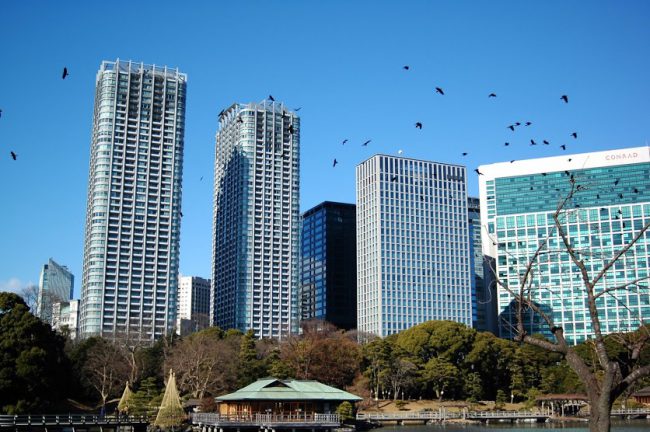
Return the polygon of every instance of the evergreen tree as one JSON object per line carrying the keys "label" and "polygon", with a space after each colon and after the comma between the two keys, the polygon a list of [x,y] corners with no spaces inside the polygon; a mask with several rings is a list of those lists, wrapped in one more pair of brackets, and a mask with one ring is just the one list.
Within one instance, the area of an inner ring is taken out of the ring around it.
{"label": "evergreen tree", "polygon": [[256,338],[253,330],[248,330],[241,339],[240,345],[238,379],[238,384],[240,388],[249,384],[264,376],[266,372],[263,361],[258,358],[256,347]]}

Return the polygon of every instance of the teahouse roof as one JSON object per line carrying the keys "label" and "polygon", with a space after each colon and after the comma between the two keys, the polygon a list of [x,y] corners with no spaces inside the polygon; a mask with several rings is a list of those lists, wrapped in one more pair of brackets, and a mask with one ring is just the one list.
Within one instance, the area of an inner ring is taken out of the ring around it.
{"label": "teahouse roof", "polygon": [[639,397],[646,396],[650,396],[650,386],[643,388],[632,394],[633,397]]}
{"label": "teahouse roof", "polygon": [[311,380],[282,380],[274,378],[263,378],[233,393],[228,394],[214,398],[219,401],[262,400],[292,401],[311,400],[340,401],[361,401],[362,398],[342,390]]}

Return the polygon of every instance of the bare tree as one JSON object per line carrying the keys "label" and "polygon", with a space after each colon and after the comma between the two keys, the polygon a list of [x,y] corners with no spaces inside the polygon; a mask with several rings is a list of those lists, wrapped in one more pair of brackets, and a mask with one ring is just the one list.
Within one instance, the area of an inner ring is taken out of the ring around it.
{"label": "bare tree", "polygon": [[83,373],[85,378],[100,396],[102,407],[105,407],[107,399],[112,396],[117,396],[119,392],[129,378],[130,369],[126,360],[127,356],[123,347],[119,344],[103,338],[98,338],[95,344],[89,348],[86,361],[83,366]]}
{"label": "bare tree", "polygon": [[[609,272],[620,271],[624,263],[632,254],[637,243],[648,245],[650,241],[648,234],[650,219],[638,220],[627,238],[621,235],[621,242],[618,249],[594,246],[589,239],[598,233],[598,227],[586,224],[588,232],[577,230],[570,227],[583,212],[574,198],[587,187],[576,184],[572,176],[569,193],[559,204],[553,215],[554,231],[541,240],[529,256],[513,256],[516,262],[524,265],[520,268],[519,279],[516,287],[511,286],[495,272],[496,282],[514,297],[515,328],[516,339],[552,352],[561,354],[585,386],[590,405],[589,429],[593,432],[608,432],[611,426],[610,415],[614,401],[642,378],[650,374],[650,366],[641,362],[640,355],[650,340],[650,331],[639,315],[637,330],[626,329],[612,336],[628,351],[626,358],[612,355],[607,349],[605,332],[601,323],[604,312],[602,297],[609,296],[621,306],[633,312],[617,294],[621,292],[648,289],[641,283],[650,277],[645,274],[632,278],[619,278],[616,286],[607,286],[605,278]],[[543,289],[554,291],[538,280],[541,257],[549,255],[566,254],[580,277],[581,289],[586,301],[588,317],[592,326],[593,336],[589,343],[597,360],[593,365],[589,365],[566,339],[562,322],[557,322],[558,317],[553,315],[540,299],[539,291]],[[548,328],[553,338],[535,337],[527,332],[525,316],[537,315]],[[559,243],[559,248],[550,247],[550,243]]]}
{"label": "bare tree", "polygon": [[32,313],[32,314],[36,315],[36,311],[38,303],[39,287],[33,284],[24,287],[21,289],[19,295],[21,296]]}

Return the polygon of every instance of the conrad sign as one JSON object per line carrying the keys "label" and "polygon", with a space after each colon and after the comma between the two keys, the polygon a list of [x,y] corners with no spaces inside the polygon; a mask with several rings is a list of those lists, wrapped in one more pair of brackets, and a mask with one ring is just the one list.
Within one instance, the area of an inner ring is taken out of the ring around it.
{"label": "conrad sign", "polygon": [[630,152],[626,153],[615,153],[609,154],[605,156],[605,159],[609,161],[618,160],[624,160],[633,159],[638,157],[638,153],[636,152]]}

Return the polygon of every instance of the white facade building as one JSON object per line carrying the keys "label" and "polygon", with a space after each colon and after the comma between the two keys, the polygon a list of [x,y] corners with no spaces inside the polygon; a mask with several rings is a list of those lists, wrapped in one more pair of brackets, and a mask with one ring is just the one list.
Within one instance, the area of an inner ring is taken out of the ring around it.
{"label": "white facade building", "polygon": [[[534,278],[531,287],[532,299],[553,322],[552,326],[562,326],[565,338],[571,343],[579,343],[594,335],[581,273],[568,254],[554,222],[553,215],[574,186],[576,191],[573,199],[567,202],[560,216],[561,223],[580,259],[585,262],[592,277],[650,220],[650,147],[639,147],[492,164],[481,166],[480,191],[483,252],[493,261],[500,281],[512,290],[517,288],[521,273],[541,243],[547,241],[534,267]],[[600,325],[603,333],[635,330],[642,321],[650,319],[650,295],[646,282],[627,284],[637,280],[645,281],[650,274],[650,238],[647,231],[640,239],[597,284],[596,288]],[[511,294],[501,285],[497,285],[500,336],[511,338],[516,334],[516,305]],[[526,330],[529,334],[540,333],[552,338],[550,327],[539,314],[528,313],[524,315]],[[623,285],[628,287],[624,290],[615,290],[606,295],[597,295],[605,289]]]}
{"label": "white facade building", "polygon": [[97,75],[85,233],[80,326],[82,337],[97,335],[153,341],[171,332],[176,322],[182,174],[185,104],[187,76],[175,68],[119,61],[103,62]]}
{"label": "white facade building", "polygon": [[384,337],[429,320],[451,320],[472,326],[472,313],[470,255],[465,167],[385,155],[376,155],[356,166],[357,217],[357,274],[358,304],[357,329]]}
{"label": "white facade building", "polygon": [[297,330],[298,318],[298,281],[300,220],[299,207],[299,160],[300,118],[280,103],[264,101],[260,103],[236,104],[221,112],[216,142],[211,311],[211,323],[224,329],[235,328],[245,331],[252,329],[259,338],[273,337],[282,338]]}
{"label": "white facade building", "polygon": [[53,311],[52,316],[52,328],[61,332],[67,332],[72,340],[76,339],[78,336],[79,312],[80,300],[72,300],[64,302],[55,302],[52,307]]}
{"label": "white facade building", "polygon": [[176,332],[182,336],[201,330],[209,326],[210,298],[210,280],[195,276],[179,276],[178,305]]}

